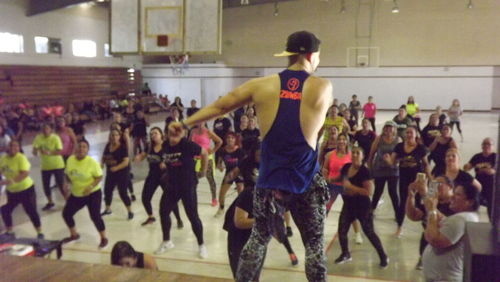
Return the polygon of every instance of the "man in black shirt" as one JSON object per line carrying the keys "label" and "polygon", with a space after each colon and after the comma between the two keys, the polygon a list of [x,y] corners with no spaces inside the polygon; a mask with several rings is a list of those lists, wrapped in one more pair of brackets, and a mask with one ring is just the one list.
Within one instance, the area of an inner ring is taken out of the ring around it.
{"label": "man in black shirt", "polygon": [[187,109],[187,117],[189,117],[198,111],[199,111],[199,109],[196,105],[197,101],[193,99],[192,101],[191,99],[191,107]]}
{"label": "man in black shirt", "polygon": [[494,179],[496,172],[495,168],[496,160],[496,153],[493,152],[493,140],[490,138],[485,138],[482,143],[482,152],[474,155],[468,163],[464,166],[464,170],[468,171],[474,167],[476,178],[482,186],[481,195],[482,204],[486,206],[488,214],[491,220],[492,204],[493,206]]}

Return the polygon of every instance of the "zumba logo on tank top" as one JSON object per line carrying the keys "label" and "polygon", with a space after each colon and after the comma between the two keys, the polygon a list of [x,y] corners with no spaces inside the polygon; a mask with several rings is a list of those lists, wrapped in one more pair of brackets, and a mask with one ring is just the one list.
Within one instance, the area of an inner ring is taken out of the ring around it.
{"label": "zumba logo on tank top", "polygon": [[281,89],[280,96],[280,98],[285,99],[297,100],[301,100],[301,98],[302,92],[298,91],[295,91],[301,86],[300,81],[296,78],[292,77],[287,81],[286,85],[288,89]]}

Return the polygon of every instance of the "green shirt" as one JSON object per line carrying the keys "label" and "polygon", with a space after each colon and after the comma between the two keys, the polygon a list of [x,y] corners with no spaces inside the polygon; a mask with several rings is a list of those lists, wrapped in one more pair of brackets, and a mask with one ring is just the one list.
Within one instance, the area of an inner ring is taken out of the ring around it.
{"label": "green shirt", "polygon": [[[43,134],[38,134],[35,138],[33,142],[33,147],[38,150],[47,150],[53,152],[53,151],[62,150],[62,143],[60,138],[57,134],[52,134],[47,137]],[[44,154],[39,151],[41,155],[41,169],[45,171],[47,170],[64,169],[64,161],[62,155],[48,155]]]}
{"label": "green shirt", "polygon": [[[83,160],[79,160],[73,155],[68,158],[67,163],[65,170],[65,174],[67,175],[71,182],[71,192],[73,196],[78,197],[85,197],[84,192],[85,188],[92,184],[97,177],[102,177],[103,173],[101,167],[97,161],[91,157],[87,155]],[[100,185],[98,184],[90,191],[91,193],[100,189]]]}
{"label": "green shirt", "polygon": [[418,104],[414,103],[415,104],[406,104],[406,110],[408,114],[409,115],[413,117],[417,114]]}
{"label": "green shirt", "polygon": [[[0,171],[7,180],[12,180],[22,171],[29,171],[31,166],[28,160],[25,155],[21,153],[17,153],[15,156],[11,157],[7,155],[0,157]],[[8,185],[7,188],[8,191],[14,193],[24,191],[33,186],[33,180],[28,176],[22,180],[22,181]]]}

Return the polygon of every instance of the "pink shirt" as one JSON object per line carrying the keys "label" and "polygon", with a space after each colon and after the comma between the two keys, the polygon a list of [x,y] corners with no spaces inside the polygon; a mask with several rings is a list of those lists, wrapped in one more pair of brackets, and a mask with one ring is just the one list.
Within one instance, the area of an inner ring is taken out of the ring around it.
{"label": "pink shirt", "polygon": [[374,118],[376,113],[376,105],[373,103],[366,103],[363,108],[365,118]]}
{"label": "pink shirt", "polygon": [[[331,153],[329,158],[328,175],[329,178],[337,178],[340,174],[342,167],[347,163],[352,163],[351,152],[341,157],[337,157],[337,151],[333,150]],[[342,181],[338,182],[336,182],[333,184],[342,185]]]}
{"label": "pink shirt", "polygon": [[198,130],[198,129],[193,130],[191,134],[191,141],[197,144],[201,147],[206,150],[210,149],[211,140],[209,136],[208,131],[205,127],[204,129],[203,127],[201,135]]}

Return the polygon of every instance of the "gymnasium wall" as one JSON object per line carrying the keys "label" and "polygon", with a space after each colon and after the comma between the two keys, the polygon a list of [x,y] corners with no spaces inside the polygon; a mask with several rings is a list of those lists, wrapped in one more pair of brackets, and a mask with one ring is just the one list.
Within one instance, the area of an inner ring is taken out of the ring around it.
{"label": "gymnasium wall", "polygon": [[[35,65],[58,66],[95,66],[118,67],[131,67],[140,68],[141,58],[137,56],[130,56],[117,58],[104,56],[104,44],[109,43],[108,10],[103,7],[79,5],[33,16],[26,17],[27,0],[0,0],[0,32],[6,32],[24,35],[24,53],[16,54],[0,53],[0,65]],[[62,55],[56,54],[36,54],[35,49],[34,36],[42,36],[62,39]],[[85,39],[95,41],[97,46],[97,57],[91,58],[77,57],[73,56],[71,45],[73,39]]]}
{"label": "gymnasium wall", "polygon": [[[392,14],[393,1],[383,0],[345,0],[346,13],[339,13],[341,1],[300,0],[279,3],[279,15],[274,17],[274,4],[269,4],[223,9],[223,21],[222,56],[192,58],[192,62],[222,62],[230,66],[251,66],[266,67],[283,65],[280,60],[271,55],[283,49],[287,35],[298,30],[309,30],[317,34],[322,41],[322,66],[347,66],[347,47],[364,46],[380,47],[380,66],[485,66],[500,65],[500,1],[496,0],[487,0],[473,1],[474,9],[466,9],[468,0],[397,0],[400,10],[400,14]],[[374,3],[371,39],[356,38],[356,27],[360,35],[366,35],[370,27],[369,16],[364,5],[359,18],[356,12],[360,3]]]}
{"label": "gymnasium wall", "polygon": [[[452,99],[456,98],[460,100],[464,109],[472,111],[489,111],[493,106],[493,102],[498,103],[500,90],[500,69],[496,67],[393,67],[367,68],[347,68],[323,67],[318,69],[317,74],[330,80],[333,84],[334,97],[343,102],[348,102],[353,94],[357,94],[361,101],[365,102],[370,95],[374,97],[375,101],[380,109],[395,109],[406,102],[408,96],[413,95],[422,109],[434,109],[438,104],[445,108],[450,106]],[[153,92],[160,94],[167,94],[172,102],[176,95],[182,98],[184,105],[188,105],[191,99],[196,99],[199,105],[206,105],[216,100],[220,95],[224,95],[236,86],[252,78],[279,72],[282,68],[233,67],[229,67],[219,64],[191,64],[182,76],[174,75],[172,68],[168,65],[151,65],[143,65],[142,73],[144,82],[148,82]]]}

